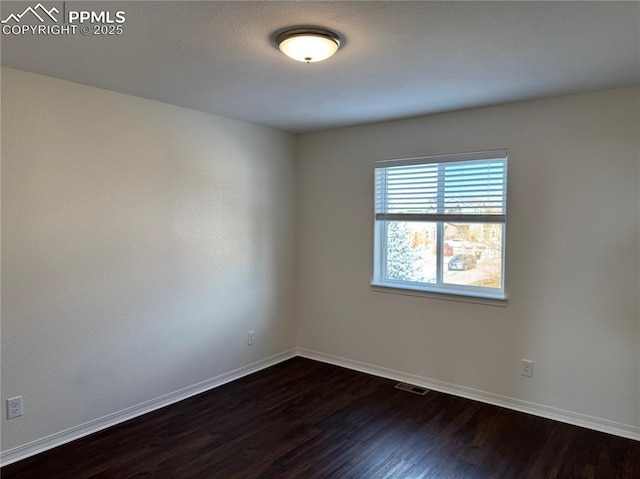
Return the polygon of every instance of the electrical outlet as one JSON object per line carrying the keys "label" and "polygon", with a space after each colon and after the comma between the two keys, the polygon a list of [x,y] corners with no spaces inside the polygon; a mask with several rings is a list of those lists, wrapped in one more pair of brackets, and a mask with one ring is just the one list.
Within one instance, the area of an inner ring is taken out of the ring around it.
{"label": "electrical outlet", "polygon": [[22,398],[23,397],[19,396],[18,397],[7,399],[6,404],[7,402],[7,418],[10,419],[22,416],[23,413]]}
{"label": "electrical outlet", "polygon": [[522,359],[521,366],[521,375],[529,377],[532,377],[533,373],[533,361],[525,359]]}
{"label": "electrical outlet", "polygon": [[248,346],[250,346],[254,345],[255,341],[255,332],[253,331],[249,331],[247,334],[247,342]]}

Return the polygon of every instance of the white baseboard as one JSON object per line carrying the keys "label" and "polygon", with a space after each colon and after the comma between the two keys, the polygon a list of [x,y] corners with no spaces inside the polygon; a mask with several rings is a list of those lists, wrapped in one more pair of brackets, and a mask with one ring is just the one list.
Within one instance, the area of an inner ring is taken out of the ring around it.
{"label": "white baseboard", "polygon": [[5,466],[18,461],[53,448],[107,428],[188,398],[261,370],[296,356],[296,350],[292,349],[204,381],[157,398],[71,428],[0,453],[0,465]]}
{"label": "white baseboard", "polygon": [[298,355],[307,358],[390,379],[401,382],[411,383],[428,389],[474,400],[578,426],[635,440],[640,440],[640,427],[615,422],[582,414],[483,391],[444,382],[398,371],[371,364],[306,349],[298,348]]}
{"label": "white baseboard", "polygon": [[51,435],[0,453],[0,465],[5,466],[34,455],[172,404],[212,389],[297,356],[303,357],[394,380],[411,383],[433,390],[503,407],[514,410],[635,440],[640,440],[640,427],[622,424],[577,413],[444,382],[398,371],[366,363],[302,348],[289,350],[169,394]]}

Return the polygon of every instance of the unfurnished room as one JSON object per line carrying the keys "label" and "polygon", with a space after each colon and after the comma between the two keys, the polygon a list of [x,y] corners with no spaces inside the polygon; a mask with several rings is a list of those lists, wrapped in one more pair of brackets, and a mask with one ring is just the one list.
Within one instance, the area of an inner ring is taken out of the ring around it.
{"label": "unfurnished room", "polygon": [[1,305],[0,474],[3,479],[526,479],[640,479],[640,1],[5,1],[0,2]]}

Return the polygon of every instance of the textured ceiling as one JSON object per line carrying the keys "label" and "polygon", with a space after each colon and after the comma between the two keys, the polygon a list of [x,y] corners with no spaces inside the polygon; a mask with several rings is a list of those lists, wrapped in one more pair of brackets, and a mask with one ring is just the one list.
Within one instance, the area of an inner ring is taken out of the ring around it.
{"label": "textured ceiling", "polygon": [[[640,84],[640,2],[362,2],[239,2],[66,2],[66,9],[126,11],[124,33],[119,36],[2,36],[2,61],[3,65],[291,131],[303,132],[507,102]],[[308,65],[291,60],[279,52],[273,42],[273,33],[286,27],[300,25],[329,27],[344,37],[343,47],[328,61]],[[25,3],[2,2],[2,17],[24,9]]]}

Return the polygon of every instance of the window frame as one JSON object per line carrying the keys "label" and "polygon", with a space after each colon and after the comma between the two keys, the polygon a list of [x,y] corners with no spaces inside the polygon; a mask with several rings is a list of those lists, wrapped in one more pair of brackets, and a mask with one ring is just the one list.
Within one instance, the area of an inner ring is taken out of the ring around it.
{"label": "window frame", "polygon": [[[445,299],[494,304],[506,305],[506,280],[505,276],[506,248],[508,161],[508,154],[506,149],[480,151],[376,161],[375,169],[391,167],[436,164],[441,165],[454,162],[504,159],[503,188],[502,192],[503,204],[503,215],[494,214],[460,215],[443,213],[440,203],[436,214],[424,213],[394,215],[386,212],[384,220],[376,217],[376,203],[378,199],[378,187],[374,179],[374,254],[372,288],[377,291],[432,297]],[[445,259],[443,254],[445,237],[444,229],[446,223],[479,224],[493,223],[502,225],[501,238],[501,288],[491,288],[480,286],[463,285],[444,282]],[[387,258],[387,226],[390,221],[419,221],[435,223],[436,227],[436,284],[432,284],[404,280],[388,279],[386,274]],[[438,196],[444,192],[438,179]],[[417,219],[408,219],[409,215]]]}

